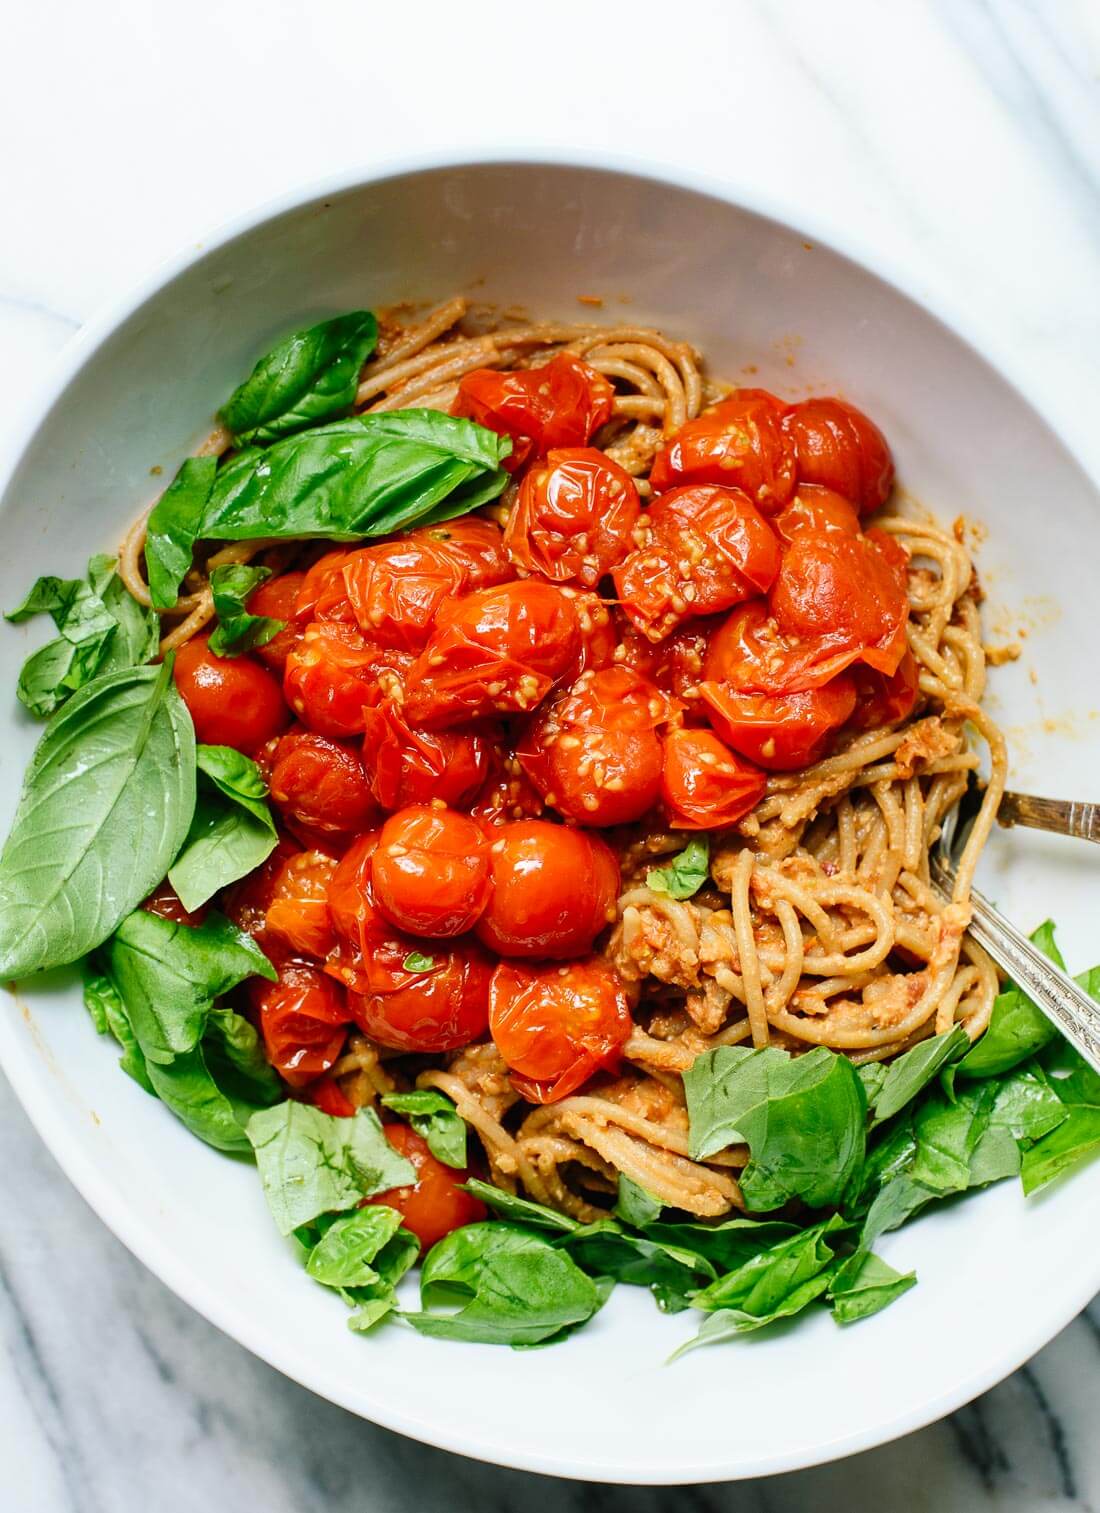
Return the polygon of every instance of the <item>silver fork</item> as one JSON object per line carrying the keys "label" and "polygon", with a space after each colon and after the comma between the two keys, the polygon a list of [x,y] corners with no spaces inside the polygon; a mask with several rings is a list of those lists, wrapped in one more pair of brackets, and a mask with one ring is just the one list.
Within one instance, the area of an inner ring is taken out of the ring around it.
{"label": "silver fork", "polygon": [[[971,935],[1095,1069],[1100,1074],[1100,1006],[1067,974],[1046,957],[977,890],[971,890]],[[1007,828],[1017,824],[1100,842],[1100,805],[1057,800],[1006,792],[997,811],[998,822]],[[959,805],[945,820],[942,835],[930,854],[930,878],[940,894],[950,899],[956,863],[981,802],[981,788],[973,776]]]}

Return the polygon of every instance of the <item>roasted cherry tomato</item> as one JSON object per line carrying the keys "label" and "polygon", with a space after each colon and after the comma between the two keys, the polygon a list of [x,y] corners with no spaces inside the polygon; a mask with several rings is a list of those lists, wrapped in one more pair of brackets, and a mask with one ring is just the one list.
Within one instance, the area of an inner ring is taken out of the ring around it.
{"label": "roasted cherry tomato", "polygon": [[274,983],[253,977],[248,984],[249,997],[259,1017],[259,1026],[268,1061],[292,1087],[299,1089],[330,1070],[342,1053],[350,1016],[344,993],[337,983],[315,966],[289,959],[279,966],[279,980]]}
{"label": "roasted cherry tomato", "polygon": [[838,650],[853,650],[857,659],[890,676],[905,654],[908,612],[906,552],[894,538],[878,530],[859,536],[802,529],[790,543],[768,601],[780,632],[794,640],[828,642]]}
{"label": "roasted cherry tomato", "polygon": [[499,434],[512,437],[513,449],[503,465],[513,473],[531,457],[543,457],[552,449],[585,446],[596,430],[610,419],[614,397],[613,385],[600,373],[571,354],[561,353],[540,367],[505,371],[481,369],[462,377],[452,413],[471,419]]}
{"label": "roasted cherry tomato", "polygon": [[858,645],[821,636],[803,641],[784,636],[762,600],[754,600],[737,608],[712,634],[704,659],[704,680],[725,684],[737,692],[779,694],[821,687],[854,662],[859,652]]}
{"label": "roasted cherry tomato", "polygon": [[797,532],[806,529],[822,532],[836,531],[855,537],[860,533],[859,517],[853,505],[841,495],[833,490],[817,484],[800,484],[791,500],[773,520],[773,527],[785,542],[789,544]]}
{"label": "roasted cherry tomato", "polygon": [[823,753],[831,735],[848,720],[854,708],[856,696],[851,674],[844,671],[823,686],[791,693],[773,694],[738,692],[723,684],[704,682],[700,691],[708,707],[708,717],[720,737],[733,749],[765,769],[781,771],[804,767],[816,761]]}
{"label": "roasted cherry tomato", "polygon": [[357,1109],[335,1079],[326,1074],[310,1084],[302,1092],[302,1100],[311,1104],[332,1117],[353,1117]]}
{"label": "roasted cherry tomato", "polygon": [[472,1175],[468,1169],[454,1169],[439,1161],[430,1151],[426,1141],[405,1124],[394,1123],[384,1126],[384,1133],[395,1150],[411,1162],[416,1172],[415,1184],[387,1190],[364,1199],[363,1204],[376,1204],[391,1207],[401,1214],[403,1226],[419,1239],[422,1250],[426,1251],[453,1230],[485,1219],[488,1211],[482,1202],[463,1190],[460,1185]]}
{"label": "roasted cherry tomato", "polygon": [[462,568],[465,589],[471,591],[495,586],[514,578],[515,574],[505,550],[503,532],[494,522],[477,515],[468,515],[411,531],[406,539],[412,543],[427,543],[442,551]]}
{"label": "roasted cherry tomato", "polygon": [[248,654],[226,659],[209,652],[207,635],[190,639],[176,653],[174,667],[175,684],[191,715],[197,739],[204,744],[226,745],[250,754],[290,724],[290,714],[275,676]]}
{"label": "roasted cherry tomato", "polygon": [[[473,941],[457,941],[443,945],[425,942],[413,947],[406,961],[419,967],[404,986],[389,991],[364,994],[349,993],[349,1006],[356,1022],[371,1039],[391,1048],[412,1053],[438,1052],[461,1048],[484,1035],[488,1020],[488,993],[493,963]],[[423,948],[431,944],[430,954]]]}
{"label": "roasted cherry tomato", "polygon": [[400,810],[384,823],[372,859],[371,879],[374,898],[380,911],[399,929],[434,938],[456,936],[471,929],[486,907],[490,891],[489,847],[483,831],[473,819],[444,808],[417,804]]}
{"label": "roasted cherry tomato", "polygon": [[240,929],[251,935],[262,947],[265,943],[266,929],[266,913],[274,895],[274,884],[286,860],[301,853],[302,848],[287,836],[281,836],[275,849],[261,865],[227,890],[222,899],[222,908],[227,917]]}
{"label": "roasted cherry tomato", "polygon": [[662,806],[671,828],[690,830],[718,828],[733,824],[751,810],[764,794],[767,779],[764,772],[729,749],[711,731],[702,729],[677,729],[669,732],[665,739],[661,787]]}
{"label": "roasted cherry tomato", "polygon": [[382,697],[378,671],[382,663],[381,648],[357,627],[340,622],[317,622],[307,625],[302,640],[287,659],[284,684],[287,699],[297,715],[313,731],[331,737],[356,735],[364,730],[363,708]]}
{"label": "roasted cherry tomato", "polygon": [[782,425],[795,449],[799,482],[824,485],[848,499],[862,515],[882,506],[889,495],[894,481],[893,458],[883,435],[868,417],[855,407],[835,398],[808,399],[790,406]]}
{"label": "roasted cherry tomato", "polygon": [[471,815],[482,827],[492,831],[508,821],[539,818],[545,811],[545,801],[525,773],[514,751],[500,748],[495,752],[489,776],[471,808]]}
{"label": "roasted cherry tomato", "polygon": [[386,541],[351,554],[341,571],[348,598],[362,632],[380,645],[394,647],[400,651],[418,652],[428,638],[441,603],[457,597],[466,586],[466,574],[460,562],[429,541],[415,541],[407,537],[399,541]]}
{"label": "roasted cherry tomato", "polygon": [[620,627],[620,639],[614,655],[615,664],[633,669],[656,684],[659,689],[682,703],[693,719],[697,717],[701,708],[698,691],[711,638],[723,623],[721,615],[709,618],[689,621],[659,643],[652,642],[624,619]]}
{"label": "roasted cherry tomato", "polygon": [[382,914],[375,902],[371,880],[371,862],[378,838],[378,832],[360,836],[339,861],[329,886],[328,901],[337,944],[326,965],[326,970],[346,986],[361,994],[390,992],[409,985],[418,974],[404,964],[420,952],[417,940],[400,932]]}
{"label": "roasted cherry tomato", "polygon": [[613,665],[619,638],[611,608],[596,592],[568,589],[563,589],[564,594],[571,598],[576,614],[579,633],[579,649],[576,657],[562,676],[561,682],[566,685],[574,681],[586,670],[597,670]]}
{"label": "roasted cherry tomato", "polygon": [[647,539],[612,574],[624,613],[637,629],[656,641],[663,638],[684,621],[727,609],[770,588],[780,567],[780,546],[772,530],[745,493],[733,488],[702,484],[675,489],[655,500],[642,519]]}
{"label": "roasted cherry tomato", "polygon": [[266,928],[297,953],[323,959],[336,946],[328,902],[328,890],[336,865],[335,859],[317,851],[305,851],[286,860],[275,878],[266,915]]}
{"label": "roasted cherry tomato", "polygon": [[729,396],[680,428],[657,452],[650,474],[650,482],[658,493],[682,483],[719,483],[742,490],[764,514],[774,514],[790,499],[796,480],[795,448],[781,425],[786,406],[771,393],[758,389],[734,390]]}
{"label": "roasted cherry tomato", "polygon": [[511,1073],[511,1081],[524,1098],[537,1103],[553,1103],[573,1092],[598,1070],[614,1068],[633,1025],[624,988],[613,968],[600,957],[559,966],[552,964],[530,965],[502,961],[494,971],[490,995],[490,1033]]}
{"label": "roasted cherry tomato", "polygon": [[201,924],[207,913],[208,905],[200,905],[196,910],[190,911],[186,909],[172,885],[165,879],[144,901],[141,907],[146,911],[168,921],[189,926],[196,926]]}
{"label": "roasted cherry tomato", "polygon": [[670,702],[652,682],[626,667],[618,666],[586,673],[542,707],[530,721],[516,750],[522,767],[550,807],[583,824],[600,827],[637,821],[657,800],[663,758],[657,728],[669,718]]}
{"label": "roasted cherry tomato", "polygon": [[292,730],[282,737],[276,748],[269,781],[270,796],[286,821],[304,826],[307,831],[349,835],[366,830],[379,815],[359,752],[353,744],[303,730]]}
{"label": "roasted cherry tomato", "polygon": [[283,621],[286,625],[272,639],[256,650],[256,656],[281,676],[290,653],[301,639],[302,628],[295,618],[298,596],[305,577],[304,573],[295,571],[280,574],[267,579],[257,587],[249,597],[246,606],[249,613]]}
{"label": "roasted cherry tomato", "polygon": [[857,729],[873,729],[900,722],[908,717],[915,707],[919,692],[919,668],[911,652],[907,650],[893,675],[888,676],[869,667],[857,666],[853,669],[857,701],[850,723]]}
{"label": "roasted cherry tomato", "polygon": [[346,594],[341,570],[354,553],[350,548],[341,547],[325,553],[307,570],[300,586],[295,608],[295,617],[304,624],[314,620],[336,619],[354,623],[354,615]]}
{"label": "roasted cherry tomato", "polygon": [[410,804],[423,804],[437,800],[454,807],[465,807],[481,789],[491,769],[494,751],[502,739],[499,727],[487,722],[475,726],[438,731],[415,731],[408,725],[402,706],[389,699],[376,708],[366,708],[363,750],[372,794],[383,809],[393,811]]}
{"label": "roasted cherry tomato", "polygon": [[559,582],[575,580],[592,589],[610,569],[625,558],[634,545],[633,534],[640,507],[637,489],[629,474],[600,451],[589,448],[551,450],[543,464],[534,466],[525,474],[505,532],[505,545],[511,560],[521,568]]}
{"label": "roasted cherry tomato", "polygon": [[433,635],[410,670],[405,687],[404,713],[412,725],[441,729],[491,714],[523,712],[533,709],[577,658],[580,643],[576,612],[571,598],[564,591],[542,581],[528,580],[474,592],[441,608]]}
{"label": "roasted cherry tomato", "polygon": [[488,906],[475,927],[477,935],[489,948],[504,956],[563,958],[587,953],[597,935],[612,921],[619,888],[619,866],[612,851],[597,835],[538,820],[505,823],[497,829],[490,850],[493,891]]}

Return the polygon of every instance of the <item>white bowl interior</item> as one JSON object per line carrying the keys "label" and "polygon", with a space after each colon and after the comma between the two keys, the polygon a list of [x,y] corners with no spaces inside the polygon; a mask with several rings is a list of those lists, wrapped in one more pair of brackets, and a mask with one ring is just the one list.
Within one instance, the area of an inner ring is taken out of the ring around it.
{"label": "white bowl interior", "polygon": [[[128,523],[210,423],[213,410],[273,337],[343,308],[432,300],[455,291],[538,315],[658,324],[701,345],[714,373],[793,395],[837,390],[867,409],[889,436],[906,489],[946,521],[962,514],[985,529],[979,556],[990,640],[1023,640],[1022,660],[994,672],[990,705],[1009,731],[1014,785],[1052,795],[1094,797],[1099,677],[1093,657],[1100,504],[1090,480],[1022,397],[936,319],[858,265],[788,228],[708,195],[626,173],[562,166],[498,164],[420,171],[346,189],[259,223],[203,252],[81,352],[27,447],[4,496],[0,604],[11,606],[38,572],[77,574],[92,551],[112,548]],[[440,1446],[516,1466],[599,1479],[662,1482],[716,1479],[798,1467],[879,1442],[947,1411],[1009,1371],[1057,1330],[1100,1284],[1090,1217],[1100,1196],[1100,1164],[1028,1204],[1010,1184],[933,1215],[882,1243],[884,1255],[920,1272],[920,1286],[881,1317],[842,1332],[825,1315],[661,1365],[696,1319],[661,1317],[644,1292],[622,1287],[593,1325],[562,1346],[534,1353],[437,1343],[393,1325],[364,1340],[348,1333],[339,1300],[309,1283],[271,1225],[252,1168],[207,1149],[117,1070],[111,1046],[94,1038],[71,974],[60,973],[0,1002],[0,1054],[20,1096],[61,1163],[104,1218],[158,1274],[216,1323],[296,1379],[365,1416]],[[1084,967],[1095,950],[1095,865],[1085,846],[1016,832],[993,836],[981,881],[1023,926],[1055,914],[1070,964]],[[47,628],[0,632],[0,675],[11,715],[0,755],[0,815],[6,827],[38,728],[14,705],[17,666]],[[578,294],[603,297],[600,313],[576,302]]]}

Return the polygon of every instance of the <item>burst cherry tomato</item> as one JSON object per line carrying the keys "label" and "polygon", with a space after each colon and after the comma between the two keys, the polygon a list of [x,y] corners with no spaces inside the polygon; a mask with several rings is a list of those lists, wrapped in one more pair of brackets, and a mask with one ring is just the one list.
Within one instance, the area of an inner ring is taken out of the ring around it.
{"label": "burst cherry tomato", "polygon": [[859,652],[858,646],[823,636],[802,641],[784,636],[763,601],[755,600],[737,608],[712,634],[704,660],[704,679],[726,685],[738,692],[778,694],[822,687],[854,661]]}
{"label": "burst cherry tomato", "polygon": [[683,703],[693,718],[697,718],[701,707],[698,691],[711,638],[723,623],[721,615],[688,622],[660,642],[651,642],[624,619],[620,631],[620,639],[614,659],[617,664],[630,668],[656,684],[659,689]]}
{"label": "burst cherry tomato", "polygon": [[330,915],[337,938],[336,948],[329,957],[326,970],[339,981],[359,994],[388,993],[409,985],[418,974],[404,965],[420,948],[416,939],[399,931],[381,913],[374,898],[371,877],[371,860],[379,838],[376,832],[359,837],[340,860],[333,875],[328,892]]}
{"label": "burst cherry tomato", "polygon": [[351,736],[364,731],[364,707],[380,698],[379,670],[382,660],[380,648],[355,626],[339,622],[316,622],[309,623],[301,641],[287,659],[284,683],[287,700],[301,720],[313,731],[331,737]]}
{"label": "burst cherry tomato", "polygon": [[438,1052],[461,1048],[484,1035],[488,1020],[488,995],[492,964],[488,956],[472,941],[460,941],[442,946],[432,943],[431,954],[425,953],[422,941],[411,960],[429,962],[428,966],[409,974],[407,983],[390,991],[349,995],[349,1008],[365,1034],[384,1046],[410,1053]]}
{"label": "burst cherry tomato", "polygon": [[290,837],[281,836],[275,849],[259,867],[231,887],[223,896],[222,906],[225,914],[238,928],[249,934],[263,947],[266,943],[266,913],[274,895],[274,885],[285,861],[301,853],[301,848]]}
{"label": "burst cherry tomato", "polygon": [[472,419],[501,435],[511,436],[514,450],[503,464],[511,472],[517,471],[531,457],[544,457],[551,449],[586,446],[594,432],[610,418],[614,397],[612,384],[594,369],[569,353],[561,353],[541,367],[506,371],[480,369],[462,378],[452,413]]}
{"label": "burst cherry tomato", "polygon": [[506,823],[498,828],[490,849],[493,890],[490,901],[476,927],[476,934],[489,948],[504,956],[563,958],[588,952],[595,937],[611,922],[619,889],[619,867],[612,850],[596,835],[539,820]]}
{"label": "burst cherry tomato", "polygon": [[505,544],[512,562],[557,582],[576,580],[591,588],[631,551],[640,505],[637,490],[631,476],[597,449],[579,448],[551,450],[543,464],[534,466],[525,474],[505,532]]}
{"label": "burst cherry tomato", "polygon": [[490,774],[471,808],[471,815],[483,828],[492,831],[511,820],[534,819],[543,815],[546,807],[542,797],[525,773],[514,751],[501,748],[495,753]]}
{"label": "burst cherry tomato", "polygon": [[600,957],[561,966],[501,962],[494,971],[490,996],[490,1032],[509,1069],[514,1087],[529,1101],[548,1104],[566,1097],[600,1069],[613,1069],[633,1026],[625,991],[614,969]]}
{"label": "burst cherry tomato", "polygon": [[780,567],[780,544],[762,515],[740,489],[699,484],[673,490],[653,502],[643,518],[647,538],[612,574],[625,615],[636,628],[654,640],[661,639],[686,620],[727,609],[759,593],[768,591]]}
{"label": "burst cherry tomato", "polygon": [[271,798],[286,820],[304,827],[306,831],[348,835],[360,832],[374,822],[378,812],[359,753],[351,743],[301,730],[292,730],[282,737],[276,749],[269,782]]}
{"label": "burst cherry tomato", "polygon": [[524,770],[549,805],[580,823],[600,827],[637,821],[655,803],[659,791],[662,757],[657,729],[670,715],[669,701],[653,683],[626,667],[618,666],[585,674],[536,713],[525,732],[516,751]]}
{"label": "burst cherry tomato", "polygon": [[316,967],[290,959],[279,966],[279,981],[272,983],[257,978],[249,981],[249,996],[259,1018],[259,1025],[268,1060],[291,1086],[298,1089],[330,1070],[342,1053],[350,1017],[344,993],[335,981]]}
{"label": "burst cherry tomato", "polygon": [[884,503],[893,485],[894,467],[889,448],[882,434],[869,418],[855,407],[835,398],[820,398],[803,401],[790,407],[784,419],[784,430],[794,446],[800,483],[822,484],[849,500],[861,514],[869,513]]}
{"label": "burst cherry tomato", "polygon": [[738,488],[765,514],[773,514],[789,500],[796,481],[795,448],[781,425],[786,406],[771,393],[757,389],[740,389],[684,425],[657,453],[649,478],[658,493],[682,483],[713,483]]}
{"label": "burst cherry tomato", "polygon": [[276,678],[249,654],[227,659],[210,653],[206,635],[189,640],[176,653],[174,672],[175,683],[192,717],[197,739],[204,744],[227,745],[250,754],[288,725],[291,718]]}
{"label": "burst cherry tomato", "polygon": [[186,909],[172,885],[166,879],[144,901],[141,908],[167,921],[190,926],[200,925],[207,914],[208,905],[200,905],[196,910],[190,911]]}
{"label": "burst cherry tomato", "polygon": [[256,650],[256,656],[281,676],[288,656],[301,639],[302,628],[296,619],[297,599],[306,574],[299,572],[288,572],[267,579],[257,587],[249,597],[246,606],[249,613],[286,622],[283,628],[272,639]]}
{"label": "burst cherry tomato", "polygon": [[405,690],[405,715],[412,724],[430,728],[443,728],[495,713],[523,712],[534,708],[575,660],[579,649],[577,618],[571,597],[551,584],[530,580],[478,591],[442,606],[431,638],[409,672]]}
{"label": "burst cherry tomato", "polygon": [[894,674],[889,676],[865,666],[857,666],[852,670],[856,685],[857,703],[850,723],[857,729],[876,729],[882,726],[897,723],[909,716],[915,706],[919,692],[919,669],[911,652],[907,650]]}
{"label": "burst cherry tomato", "polygon": [[817,484],[800,484],[791,500],[773,521],[773,526],[785,543],[789,544],[798,530],[809,529],[821,532],[837,531],[852,536],[860,535],[859,516],[851,503],[833,490]]}
{"label": "burst cherry tomato", "polygon": [[708,717],[720,737],[738,753],[768,770],[785,771],[809,765],[822,755],[832,733],[847,721],[855,706],[855,689],[851,674],[844,671],[823,686],[786,694],[745,693],[733,690],[728,685],[704,682],[700,691],[708,707]]}
{"label": "burst cherry tomato", "polygon": [[380,645],[414,653],[424,646],[440,605],[462,592],[465,575],[459,564],[430,542],[405,538],[375,545],[353,553],[341,569],[344,585],[356,619],[364,633]]}
{"label": "burst cherry tomato", "polygon": [[377,1204],[391,1207],[401,1214],[403,1225],[420,1240],[422,1251],[426,1251],[453,1230],[486,1219],[486,1205],[459,1187],[472,1175],[468,1169],[455,1170],[436,1159],[421,1136],[404,1124],[395,1123],[384,1126],[384,1133],[393,1148],[412,1163],[416,1173],[415,1184],[387,1190],[364,1199],[362,1204]]}
{"label": "burst cherry tomato", "polygon": [[680,729],[669,732],[665,740],[661,787],[662,804],[671,828],[690,830],[717,828],[733,824],[751,810],[763,795],[766,787],[765,773],[729,749],[711,731],[702,729]]}
{"label": "burst cherry tomato", "polygon": [[618,642],[618,632],[611,610],[606,602],[596,592],[564,589],[563,593],[570,597],[576,613],[579,635],[579,649],[576,658],[562,675],[561,682],[567,684],[573,682],[586,670],[597,670],[613,665]]}
{"label": "burst cherry tomato", "polygon": [[325,1075],[310,1084],[302,1092],[302,1100],[311,1104],[332,1117],[353,1117],[356,1111],[355,1106],[344,1092],[337,1081],[329,1075]]}
{"label": "burst cherry tomato", "polygon": [[853,537],[840,532],[798,531],[784,555],[782,565],[768,602],[781,634],[800,641],[828,641],[838,650],[854,650],[855,658],[888,675],[895,671],[905,652],[908,611],[906,553],[894,538],[879,531]]}
{"label": "burst cherry tomato", "polygon": [[342,572],[344,566],[354,554],[350,548],[338,548],[324,554],[306,572],[299,590],[295,610],[295,617],[304,624],[314,620],[338,620],[353,624],[355,617],[347,597]]}
{"label": "burst cherry tomato", "polygon": [[318,851],[305,851],[286,860],[275,878],[266,915],[266,928],[297,953],[323,959],[336,946],[328,902],[328,890],[336,865],[332,858]]}
{"label": "burst cherry tomato", "polygon": [[470,591],[495,586],[514,578],[515,574],[505,550],[503,532],[495,523],[477,515],[468,515],[411,531],[406,539],[411,543],[427,542],[458,564],[463,573],[464,588]]}
{"label": "burst cherry tomato", "polygon": [[472,929],[489,900],[489,848],[482,829],[471,819],[452,810],[421,805],[402,809],[385,821],[372,860],[371,878],[373,895],[379,909],[397,928],[430,937],[452,937]]}
{"label": "burst cherry tomato", "polygon": [[436,799],[452,807],[465,807],[481,789],[491,769],[494,751],[501,741],[500,728],[487,722],[475,726],[438,731],[415,731],[408,725],[402,706],[389,699],[376,708],[365,709],[364,751],[372,794],[382,808],[392,811],[410,804],[424,804]]}

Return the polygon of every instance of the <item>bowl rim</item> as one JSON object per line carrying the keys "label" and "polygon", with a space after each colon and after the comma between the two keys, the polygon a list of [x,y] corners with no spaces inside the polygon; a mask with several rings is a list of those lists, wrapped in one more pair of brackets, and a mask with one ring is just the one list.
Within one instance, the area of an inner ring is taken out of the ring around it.
{"label": "bowl rim", "polygon": [[[65,342],[47,374],[13,413],[0,458],[0,503],[28,451],[73,379],[116,330],[177,277],[212,252],[280,216],[323,199],[377,183],[453,169],[506,167],[576,169],[641,180],[713,198],[795,233],[846,259],[919,307],[976,354],[1038,417],[1094,486],[1096,474],[1039,401],[1030,396],[1022,365],[1001,351],[991,352],[988,332],[976,329],[959,305],[825,215],[808,215],[782,196],[688,168],[618,153],[586,151],[540,145],[502,150],[473,147],[388,157],[305,180],[215,224],[208,232],[158,263],[123,294],[103,306]],[[371,1398],[369,1421],[423,1443],[487,1463],[551,1476],[629,1485],[681,1485],[744,1479],[812,1467],[874,1448],[934,1423],[1007,1378],[1072,1321],[1100,1288],[1100,1256],[1094,1267],[1064,1274],[1060,1292],[982,1368],[955,1379],[936,1396],[888,1421],[854,1430],[810,1452],[774,1453],[728,1463],[717,1457],[677,1468],[545,1454],[513,1453],[490,1433],[437,1430],[417,1417],[392,1409],[381,1394]],[[0,1065],[30,1122],[69,1181],[120,1242],[178,1297],[241,1346],[292,1380],[359,1417],[369,1416],[311,1380],[311,1372],[271,1337],[265,1337],[237,1317],[231,1299],[175,1255],[151,1221],[117,1193],[50,1104],[37,1097],[32,1071],[39,1056],[31,1009],[13,983],[7,985],[33,1034],[25,1038],[0,1033]]]}

